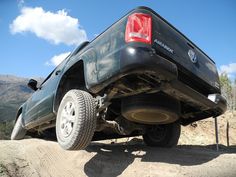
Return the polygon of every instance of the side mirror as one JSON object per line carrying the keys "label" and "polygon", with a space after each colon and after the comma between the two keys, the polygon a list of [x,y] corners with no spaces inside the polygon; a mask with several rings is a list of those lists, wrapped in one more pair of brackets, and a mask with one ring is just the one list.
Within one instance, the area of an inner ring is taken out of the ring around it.
{"label": "side mirror", "polygon": [[28,85],[28,87],[35,91],[38,89],[37,86],[37,81],[33,79],[30,79],[27,85]]}

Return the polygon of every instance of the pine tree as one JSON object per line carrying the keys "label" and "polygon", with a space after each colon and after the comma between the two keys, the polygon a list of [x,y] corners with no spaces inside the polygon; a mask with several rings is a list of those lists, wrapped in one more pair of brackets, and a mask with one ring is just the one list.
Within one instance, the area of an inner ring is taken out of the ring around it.
{"label": "pine tree", "polygon": [[226,98],[227,102],[227,106],[229,110],[233,110],[233,90],[231,81],[228,77],[227,73],[221,73],[220,76],[221,91],[223,96]]}
{"label": "pine tree", "polygon": [[236,77],[232,86],[232,91],[233,105],[233,110],[236,110]]}

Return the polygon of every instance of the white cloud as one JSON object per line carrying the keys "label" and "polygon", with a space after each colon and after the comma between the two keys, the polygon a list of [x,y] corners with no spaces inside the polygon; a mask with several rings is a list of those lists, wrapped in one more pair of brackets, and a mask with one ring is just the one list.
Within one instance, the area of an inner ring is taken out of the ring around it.
{"label": "white cloud", "polygon": [[220,73],[223,73],[224,72],[228,74],[229,75],[231,75],[236,74],[236,63],[231,63],[227,65],[221,65],[220,68]]}
{"label": "white cloud", "polygon": [[64,52],[66,53],[62,53],[58,55],[53,56],[50,60],[51,61],[47,61],[45,64],[48,66],[56,66],[60,64],[70,53],[71,52]]}
{"label": "white cloud", "polygon": [[60,10],[55,13],[48,11],[44,11],[43,7],[37,7],[33,8],[29,7],[23,7],[21,10],[21,14],[17,17],[14,20],[10,25],[10,29],[12,34],[28,32],[34,33],[37,37],[42,38],[55,44],[64,43],[68,45],[77,45],[86,40],[87,38],[86,32],[80,25],[78,19],[69,16],[65,10]]}

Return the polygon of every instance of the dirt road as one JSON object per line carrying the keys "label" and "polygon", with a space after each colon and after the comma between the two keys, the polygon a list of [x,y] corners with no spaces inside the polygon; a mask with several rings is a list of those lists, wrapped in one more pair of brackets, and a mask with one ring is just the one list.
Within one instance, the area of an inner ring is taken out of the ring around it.
{"label": "dirt road", "polygon": [[19,176],[46,177],[60,177],[87,176],[91,177],[98,176],[106,177],[125,176],[142,176],[169,177],[180,176],[192,177],[199,176],[215,177],[219,176],[232,177],[236,177],[236,147],[226,151],[221,149],[221,152],[216,152],[211,146],[185,145],[180,145],[173,149],[153,148],[147,147],[138,139],[134,139],[126,143],[118,143],[112,144],[107,141],[105,142],[96,142],[91,144],[86,150],[80,151],[65,151],[60,148],[57,143],[43,140],[31,139],[16,141],[0,141],[0,176],[15,177]]}

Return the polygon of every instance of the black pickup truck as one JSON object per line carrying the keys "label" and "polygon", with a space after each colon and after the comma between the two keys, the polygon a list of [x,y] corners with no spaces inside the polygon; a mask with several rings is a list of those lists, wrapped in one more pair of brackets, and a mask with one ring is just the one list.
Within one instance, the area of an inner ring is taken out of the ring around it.
{"label": "black pickup truck", "polygon": [[45,135],[56,132],[57,141],[66,150],[82,149],[88,146],[91,141],[114,138],[142,135],[145,143],[151,146],[171,147],[177,144],[180,134],[180,127],[205,118],[218,116],[224,113],[226,109],[226,101],[221,95],[218,73],[214,61],[185,36],[149,7],[138,7],[127,14],[90,42],[84,42],[63,61],[45,80],[41,85],[37,87],[37,81],[31,79],[27,85],[36,92],[19,108],[16,118],[16,122],[12,133],[11,140],[22,139],[27,134],[33,136],[38,134]]}

